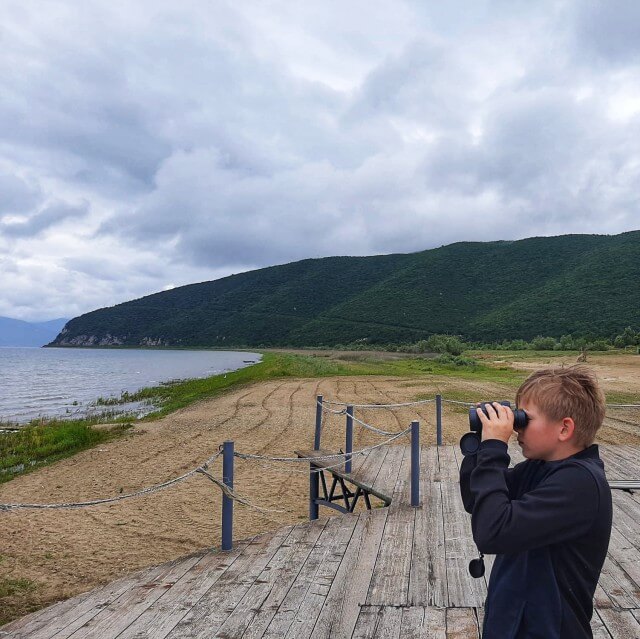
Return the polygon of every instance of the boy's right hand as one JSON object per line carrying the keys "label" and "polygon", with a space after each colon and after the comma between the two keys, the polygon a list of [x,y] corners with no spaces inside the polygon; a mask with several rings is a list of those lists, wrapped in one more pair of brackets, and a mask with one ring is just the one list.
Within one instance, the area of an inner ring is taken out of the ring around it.
{"label": "boy's right hand", "polygon": [[512,409],[497,402],[490,404],[486,404],[487,416],[481,408],[477,407],[477,413],[482,425],[482,441],[492,439],[496,439],[508,443],[510,438],[514,431],[514,414]]}

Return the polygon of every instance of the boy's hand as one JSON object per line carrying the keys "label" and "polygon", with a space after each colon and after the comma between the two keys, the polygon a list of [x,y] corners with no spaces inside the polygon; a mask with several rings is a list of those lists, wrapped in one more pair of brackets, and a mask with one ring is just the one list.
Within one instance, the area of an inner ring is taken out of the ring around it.
{"label": "boy's hand", "polygon": [[514,414],[511,408],[503,405],[498,402],[494,402],[491,404],[486,404],[486,408],[489,418],[485,415],[481,408],[476,409],[483,426],[482,431],[482,441],[490,439],[496,439],[508,443],[511,436],[514,431]]}

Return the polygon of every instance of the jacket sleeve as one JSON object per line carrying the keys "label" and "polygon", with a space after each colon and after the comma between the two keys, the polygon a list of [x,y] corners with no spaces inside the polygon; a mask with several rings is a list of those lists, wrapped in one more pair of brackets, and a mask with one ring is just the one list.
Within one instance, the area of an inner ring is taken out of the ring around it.
{"label": "jacket sleeve", "polygon": [[[475,500],[475,497],[470,487],[471,475],[477,464],[477,455],[468,455],[463,458],[460,468],[460,488],[463,504],[466,512],[472,513]],[[524,467],[525,461],[518,464],[513,468],[507,468],[511,458],[506,453],[506,445],[504,445],[505,449],[506,463],[507,467],[502,470],[511,497],[513,497],[513,493],[517,479]],[[501,446],[495,446],[501,450],[503,442],[496,440],[485,440],[488,442],[495,442]],[[495,444],[487,444],[484,446],[492,446]]]}
{"label": "jacket sleeve", "polygon": [[562,464],[548,474],[538,486],[520,499],[511,499],[504,471],[509,462],[506,444],[497,440],[488,440],[481,444],[475,465],[470,476],[470,492],[473,498],[472,519],[472,529],[474,540],[480,551],[489,554],[505,554],[524,551],[543,546],[559,543],[584,535],[594,522],[599,506],[599,493],[597,485],[590,472],[576,463]]}

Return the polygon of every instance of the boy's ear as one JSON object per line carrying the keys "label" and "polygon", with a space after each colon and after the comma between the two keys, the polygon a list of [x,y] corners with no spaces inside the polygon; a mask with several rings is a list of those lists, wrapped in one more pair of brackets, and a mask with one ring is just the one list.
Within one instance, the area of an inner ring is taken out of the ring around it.
{"label": "boy's ear", "polygon": [[569,417],[565,417],[562,421],[561,427],[558,435],[560,441],[567,441],[571,439],[575,431],[575,424],[573,419]]}

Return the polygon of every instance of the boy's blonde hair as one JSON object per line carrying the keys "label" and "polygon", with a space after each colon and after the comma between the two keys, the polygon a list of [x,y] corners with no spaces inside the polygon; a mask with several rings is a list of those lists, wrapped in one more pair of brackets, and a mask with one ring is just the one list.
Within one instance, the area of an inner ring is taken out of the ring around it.
{"label": "boy's blonde hair", "polygon": [[529,400],[534,402],[547,418],[554,420],[560,420],[566,417],[572,418],[575,424],[575,443],[585,447],[592,444],[605,416],[606,400],[595,375],[588,367],[577,365],[566,368],[553,368],[536,371],[525,380],[518,390],[516,396],[516,403],[519,407],[521,402]]}

